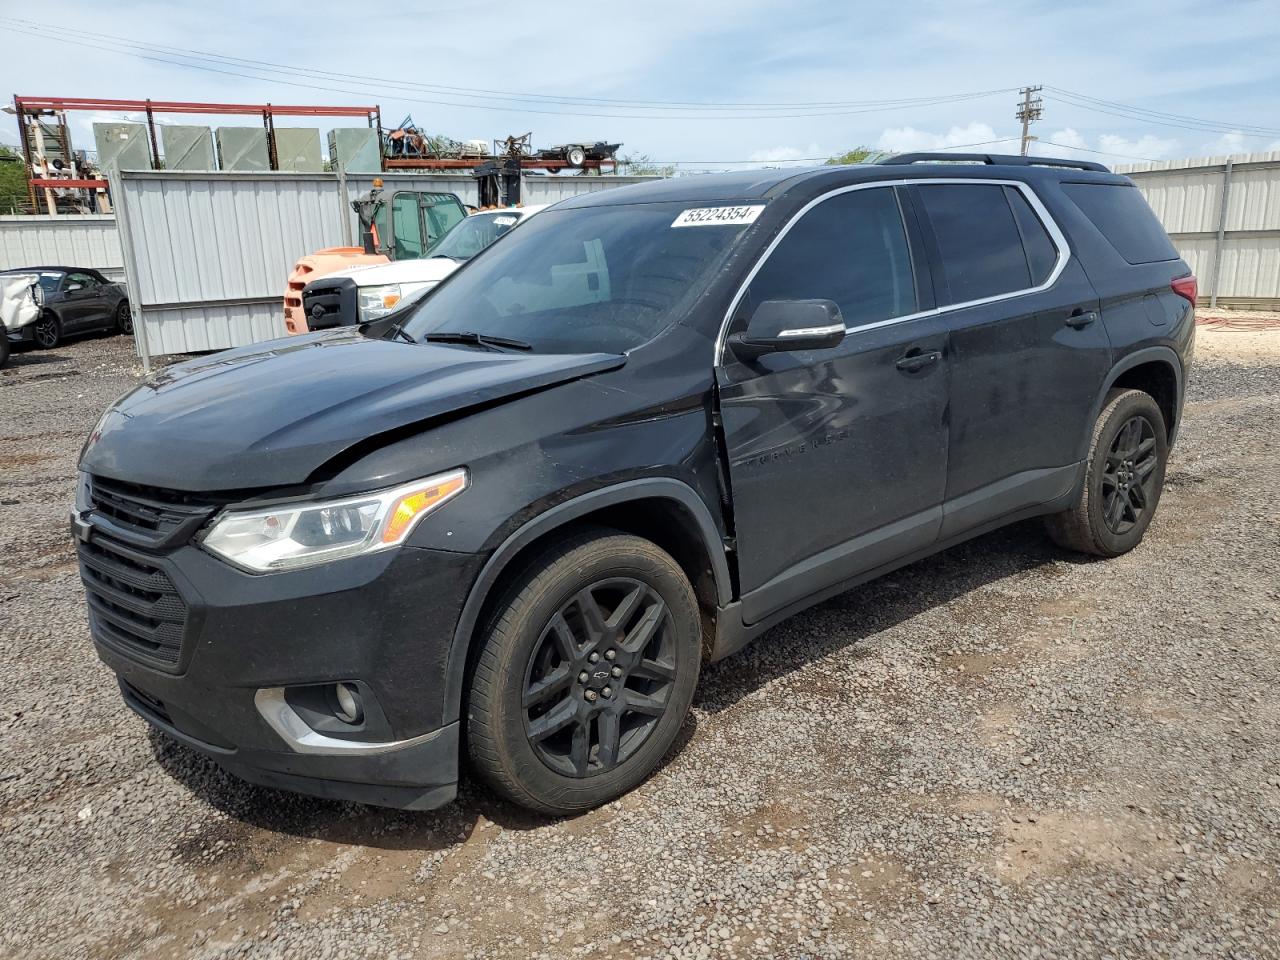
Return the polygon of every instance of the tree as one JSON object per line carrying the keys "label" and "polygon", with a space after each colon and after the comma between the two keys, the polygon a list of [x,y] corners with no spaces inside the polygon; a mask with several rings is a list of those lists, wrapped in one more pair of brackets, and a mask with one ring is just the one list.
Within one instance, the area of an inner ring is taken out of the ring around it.
{"label": "tree", "polygon": [[657,176],[670,177],[675,175],[675,166],[668,165],[664,166],[654,163],[648,155],[640,154],[626,155],[618,161],[623,168],[626,175],[641,176]]}
{"label": "tree", "polygon": [[0,146],[0,213],[5,215],[25,209],[29,204],[29,197],[25,165],[20,154],[8,147]]}
{"label": "tree", "polygon": [[831,157],[824,162],[828,165],[841,165],[854,164],[862,162],[874,152],[871,148],[859,146]]}

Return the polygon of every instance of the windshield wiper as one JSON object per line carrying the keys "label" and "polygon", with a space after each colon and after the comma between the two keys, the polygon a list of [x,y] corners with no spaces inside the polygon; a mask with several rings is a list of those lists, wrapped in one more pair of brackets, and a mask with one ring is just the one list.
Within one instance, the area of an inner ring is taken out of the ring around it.
{"label": "windshield wiper", "polygon": [[533,349],[531,344],[520,340],[468,331],[451,331],[426,333],[421,339],[426,342],[433,342],[466,344],[495,349],[512,349],[526,351]]}
{"label": "windshield wiper", "polygon": [[399,337],[410,343],[415,344],[419,342],[411,335],[406,332],[401,324],[396,324],[391,330],[391,335],[394,337]]}

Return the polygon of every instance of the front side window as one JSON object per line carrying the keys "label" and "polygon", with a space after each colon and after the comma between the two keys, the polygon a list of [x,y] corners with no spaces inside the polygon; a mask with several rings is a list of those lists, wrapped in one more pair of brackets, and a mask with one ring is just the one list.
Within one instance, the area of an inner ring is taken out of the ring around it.
{"label": "front side window", "polygon": [[828,299],[838,304],[845,323],[850,328],[915,313],[918,308],[910,251],[896,193],[891,186],[843,192],[819,203],[792,226],[750,283],[739,317],[748,317],[758,304],[771,300]]}
{"label": "front side window", "polygon": [[476,333],[528,342],[535,351],[553,353],[624,352],[648,341],[682,318],[685,308],[703,290],[750,221],[711,222],[696,226],[675,226],[689,204],[666,202],[542,211],[456,272],[424,299],[404,325],[405,332],[419,340],[432,334]]}
{"label": "front side window", "polygon": [[66,278],[66,289],[71,290],[82,289],[87,290],[96,287],[98,284],[96,279],[90,275],[85,273],[69,273]]}
{"label": "front side window", "polygon": [[919,187],[919,196],[936,238],[950,291],[950,303],[963,303],[1025,290],[1033,286],[1030,269],[1017,224],[1002,185],[985,183],[965,184],[927,184]]}

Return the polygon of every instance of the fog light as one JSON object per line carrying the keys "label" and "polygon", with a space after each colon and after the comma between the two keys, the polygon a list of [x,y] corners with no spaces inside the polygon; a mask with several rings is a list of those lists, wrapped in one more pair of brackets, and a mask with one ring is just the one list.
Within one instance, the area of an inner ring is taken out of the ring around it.
{"label": "fog light", "polygon": [[333,686],[337,704],[336,715],[340,720],[350,724],[357,724],[364,718],[358,690],[354,685],[347,683],[338,683]]}

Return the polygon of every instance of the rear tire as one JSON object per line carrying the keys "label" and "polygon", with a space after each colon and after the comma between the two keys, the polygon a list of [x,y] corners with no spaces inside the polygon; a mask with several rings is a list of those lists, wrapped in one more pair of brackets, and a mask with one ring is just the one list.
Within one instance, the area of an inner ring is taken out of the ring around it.
{"label": "rear tire", "polygon": [[62,338],[62,331],[60,322],[56,315],[46,312],[36,319],[32,327],[32,338],[35,346],[41,349],[52,349],[58,346]]}
{"label": "rear tire", "polygon": [[1108,394],[1094,429],[1083,488],[1072,508],[1046,518],[1046,527],[1051,539],[1064,548],[1105,557],[1116,557],[1132,549],[1141,541],[1155,513],[1161,493],[1168,456],[1166,425],[1159,407],[1148,393],[1136,390],[1115,389]]}
{"label": "rear tire", "polygon": [[499,793],[525,807],[552,815],[577,814],[619,797],[651,775],[675,741],[690,706],[701,662],[701,628],[697,601],[687,578],[672,558],[648,540],[599,528],[577,534],[540,554],[504,593],[478,640],[482,644],[471,679],[466,723],[469,756],[475,771]]}

